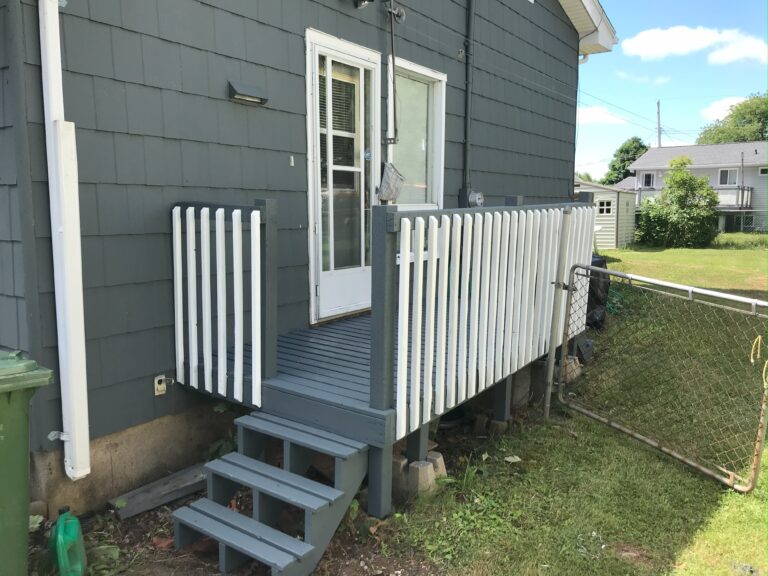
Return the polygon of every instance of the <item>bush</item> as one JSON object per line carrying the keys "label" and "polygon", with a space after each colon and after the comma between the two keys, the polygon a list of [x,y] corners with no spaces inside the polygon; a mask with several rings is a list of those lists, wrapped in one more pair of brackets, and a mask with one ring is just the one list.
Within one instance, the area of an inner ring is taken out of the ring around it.
{"label": "bush", "polygon": [[711,244],[718,234],[716,209],[719,199],[706,177],[697,177],[690,173],[688,166],[692,163],[688,157],[679,157],[671,161],[670,170],[665,178],[665,185],[658,199],[646,199],[641,206],[640,217],[636,232],[636,238],[638,242],[655,246],[676,247],[705,247]]}

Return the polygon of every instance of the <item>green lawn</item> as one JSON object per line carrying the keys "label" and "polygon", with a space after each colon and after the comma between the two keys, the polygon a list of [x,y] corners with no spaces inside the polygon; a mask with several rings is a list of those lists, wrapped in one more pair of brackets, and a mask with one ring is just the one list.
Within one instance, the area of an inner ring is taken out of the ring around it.
{"label": "green lawn", "polygon": [[600,253],[608,257],[609,268],[709,289],[732,292],[755,298],[765,299],[768,286],[766,268],[768,252],[766,250],[768,240],[765,235],[738,233],[720,234],[712,248],[703,249],[666,249],[639,247],[616,250],[604,250]]}
{"label": "green lawn", "polygon": [[[573,575],[657,574],[700,575],[768,574],[767,505],[768,462],[763,461],[761,481],[753,494],[742,496],[645,446],[584,417],[564,413],[550,425],[519,423],[513,432],[495,440],[468,437],[462,432],[439,433],[437,440],[448,461],[450,479],[438,494],[417,500],[391,523],[395,543],[424,551],[443,574],[470,575],[562,574]],[[764,296],[766,285],[764,236],[722,235],[716,248],[704,250],[655,250],[641,249],[610,251],[611,268],[714,289]],[[520,457],[520,462],[506,462],[508,456]]]}

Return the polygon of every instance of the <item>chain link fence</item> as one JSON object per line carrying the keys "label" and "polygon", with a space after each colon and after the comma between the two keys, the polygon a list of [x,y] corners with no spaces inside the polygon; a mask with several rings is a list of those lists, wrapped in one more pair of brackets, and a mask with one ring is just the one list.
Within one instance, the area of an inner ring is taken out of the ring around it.
{"label": "chain link fence", "polygon": [[741,492],[749,492],[756,484],[765,433],[766,407],[766,302],[712,292],[586,266],[575,266],[570,273],[563,342],[568,342],[567,354],[561,354],[558,373],[559,400],[563,404],[646,443]]}

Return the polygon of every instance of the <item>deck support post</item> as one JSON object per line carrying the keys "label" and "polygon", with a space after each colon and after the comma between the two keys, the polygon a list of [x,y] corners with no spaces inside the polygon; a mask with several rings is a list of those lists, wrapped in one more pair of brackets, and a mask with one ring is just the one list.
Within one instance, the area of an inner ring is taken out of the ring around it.
{"label": "deck support post", "polygon": [[514,375],[510,375],[494,386],[494,420],[500,422],[507,422],[511,416],[512,392],[513,389]]}
{"label": "deck support post", "polygon": [[422,461],[426,461],[428,449],[429,431],[429,425],[425,424],[410,434],[406,438],[406,456],[409,462]]}
{"label": "deck support post", "polygon": [[384,518],[391,514],[392,508],[392,477],[393,455],[393,446],[389,445],[382,448],[370,447],[368,458],[368,515],[378,518]]}
{"label": "deck support post", "polygon": [[[371,408],[379,410],[394,410],[394,349],[396,304],[396,290],[395,281],[397,277],[396,255],[398,247],[397,234],[388,231],[388,219],[397,210],[397,206],[375,206],[372,210],[371,235],[371,259],[372,269],[370,403]],[[368,512],[371,516],[383,518],[389,515],[392,509],[392,487],[393,439],[380,447],[369,448],[368,471]],[[394,418],[392,424],[394,430]]]}

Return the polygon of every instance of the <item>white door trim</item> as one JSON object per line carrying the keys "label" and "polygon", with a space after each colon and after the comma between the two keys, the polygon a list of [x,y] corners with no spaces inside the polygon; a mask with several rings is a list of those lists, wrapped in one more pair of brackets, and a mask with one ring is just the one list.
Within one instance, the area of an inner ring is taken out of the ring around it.
{"label": "white door trim", "polygon": [[[320,224],[317,220],[317,203],[319,196],[317,176],[318,168],[315,158],[319,154],[318,145],[319,123],[314,104],[315,76],[318,52],[342,60],[349,60],[370,70],[372,75],[371,95],[372,99],[371,114],[373,126],[371,142],[372,148],[371,169],[373,173],[373,182],[378,183],[380,179],[381,147],[381,53],[308,27],[305,34],[306,64],[306,113],[308,198],[308,224],[310,319],[312,325],[321,319],[319,315],[319,282],[320,278],[319,261],[318,231]],[[372,206],[375,199],[375,191],[371,200]],[[346,311],[339,309],[339,314]]]}

